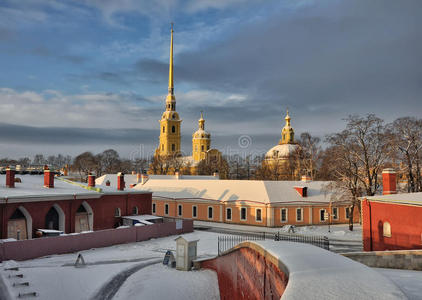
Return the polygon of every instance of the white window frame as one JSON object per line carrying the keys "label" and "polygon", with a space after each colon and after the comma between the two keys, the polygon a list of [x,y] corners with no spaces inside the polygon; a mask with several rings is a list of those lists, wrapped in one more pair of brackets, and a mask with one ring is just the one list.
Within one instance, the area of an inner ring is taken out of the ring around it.
{"label": "white window frame", "polygon": [[[198,216],[198,206],[197,205],[193,205],[192,208],[192,218],[197,218]],[[196,208],[196,213],[194,216],[194,208]]]}
{"label": "white window frame", "polygon": [[[296,208],[295,213],[296,222],[303,222],[303,208]],[[302,219],[298,220],[297,215],[297,211],[300,210],[300,214],[301,218]]]}
{"label": "white window frame", "polygon": [[118,208],[115,208],[115,211],[114,216],[117,217],[121,217],[121,210],[118,206]]}
{"label": "white window frame", "polygon": [[[331,211],[333,218],[333,220],[339,220],[339,211],[338,207],[332,207],[332,213]],[[336,210],[336,213],[334,213],[334,210]]]}
{"label": "white window frame", "polygon": [[154,201],[152,204],[152,213],[155,214],[156,214],[156,204]]}
{"label": "white window frame", "polygon": [[[325,217],[326,209],[320,209],[319,212],[319,221],[322,222],[326,222]],[[322,217],[322,221],[321,218],[321,212],[324,211],[324,213]]]}
{"label": "white window frame", "polygon": [[[164,205],[164,215],[168,216],[169,214],[169,205],[170,204],[166,203]],[[166,211],[166,207],[167,209],[167,214]]]}
{"label": "white window frame", "polygon": [[391,229],[391,225],[388,221],[384,221],[383,224],[383,237],[386,237],[391,238],[392,236]]}
{"label": "white window frame", "polygon": [[[247,221],[247,207],[241,207],[240,210],[240,221]],[[242,210],[245,209],[245,218],[242,218]]]}
{"label": "white window frame", "polygon": [[[178,217],[182,217],[183,215],[183,206],[182,204],[178,204],[177,207],[177,215]],[[180,211],[181,213],[181,214],[179,213]],[[180,210],[178,209],[181,208]]]}
{"label": "white window frame", "polygon": [[[260,208],[255,208],[255,221],[258,222],[262,223],[263,222],[262,209]],[[259,209],[260,213],[260,220],[257,219],[258,214],[257,213]]]}
{"label": "white window frame", "polygon": [[346,220],[350,219],[350,215],[351,209],[350,207],[345,207],[345,218]]}
{"label": "white window frame", "polygon": [[[208,206],[207,209],[207,217],[209,220],[213,220],[214,215],[213,210],[213,206]],[[210,219],[209,215],[209,210],[211,207],[211,213],[212,215]]]}
{"label": "white window frame", "polygon": [[[233,215],[232,216],[233,212],[233,211],[231,207],[227,207],[229,208],[226,208],[226,220],[231,221],[232,221]],[[228,218],[228,214],[227,213],[229,209],[230,211],[230,218]]]}
{"label": "white window frame", "polygon": [[[283,223],[287,223],[288,221],[288,208],[281,208],[280,211],[280,222]],[[283,215],[282,212],[284,209],[286,212],[286,220],[283,221],[282,216]]]}

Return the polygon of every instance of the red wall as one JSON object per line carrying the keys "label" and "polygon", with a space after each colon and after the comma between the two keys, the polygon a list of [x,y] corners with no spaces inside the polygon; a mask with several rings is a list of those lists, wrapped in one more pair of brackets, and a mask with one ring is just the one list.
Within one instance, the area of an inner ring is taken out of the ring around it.
{"label": "red wall", "polygon": [[182,229],[176,229],[176,222],[172,222],[162,223],[145,226],[135,226],[127,228],[113,229],[104,230],[80,234],[63,236],[34,239],[0,243],[0,261],[9,260],[24,260],[31,259],[48,255],[70,253],[89,249],[109,246],[117,244],[137,242],[147,240],[151,238],[155,238],[184,233],[193,232],[193,220],[183,220],[183,224]]}
{"label": "red wall", "polygon": [[217,273],[221,299],[239,300],[248,299],[280,299],[287,285],[288,280],[287,275],[282,272],[279,268],[265,258],[261,253],[249,248],[241,248],[228,254],[209,260],[201,262],[201,267],[215,270]]}
{"label": "red wall", "polygon": [[152,214],[152,193],[138,194],[123,194],[103,195],[99,198],[89,199],[76,199],[49,201],[40,201],[0,204],[0,230],[1,238],[7,238],[7,224],[8,220],[14,212],[19,206],[23,206],[28,211],[32,218],[33,238],[35,230],[45,228],[45,217],[47,213],[54,204],[58,204],[65,214],[65,233],[70,233],[75,231],[75,218],[76,212],[80,205],[85,201],[90,205],[93,211],[93,218],[94,220],[93,229],[98,230],[115,228],[119,225],[121,218],[115,216],[115,209],[120,207],[122,216],[128,215],[132,215],[132,208],[137,205],[139,214]]}
{"label": "red wall", "polygon": [[[415,249],[422,249],[422,207],[416,206],[368,201],[365,199],[362,203],[362,216],[363,238],[364,251],[398,250]],[[387,237],[383,236],[383,226],[384,222],[389,222],[391,226],[391,237]]]}

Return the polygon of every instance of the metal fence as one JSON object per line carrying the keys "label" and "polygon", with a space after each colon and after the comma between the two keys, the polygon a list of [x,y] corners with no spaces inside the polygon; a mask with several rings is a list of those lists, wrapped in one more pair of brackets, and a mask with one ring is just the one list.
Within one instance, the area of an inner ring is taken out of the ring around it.
{"label": "metal fence", "polygon": [[270,234],[263,232],[261,233],[255,233],[235,235],[227,235],[218,237],[218,255],[232,248],[238,244],[245,241],[258,241],[268,239],[272,239],[276,241],[286,241],[302,243],[310,244],[324,249],[329,250],[330,245],[328,237],[324,236],[308,236],[295,234],[283,233],[278,232],[274,234]]}
{"label": "metal fence", "polygon": [[220,236],[218,238],[218,255],[232,248],[236,245],[244,241],[252,241],[265,240],[266,236],[264,231],[263,233],[249,234],[234,235]]}
{"label": "metal fence", "polygon": [[309,236],[293,234],[283,233],[279,232],[275,234],[274,240],[277,241],[288,241],[302,243],[311,244],[318,247],[328,250],[329,250],[329,241],[328,237],[324,236]]}

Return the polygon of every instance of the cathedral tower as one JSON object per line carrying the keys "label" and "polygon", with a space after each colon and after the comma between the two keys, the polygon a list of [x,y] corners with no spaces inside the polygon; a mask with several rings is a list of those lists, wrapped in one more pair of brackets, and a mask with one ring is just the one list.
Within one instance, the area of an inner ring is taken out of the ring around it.
{"label": "cathedral tower", "polygon": [[198,122],[199,127],[197,131],[192,135],[193,139],[192,140],[192,151],[193,161],[198,162],[206,158],[206,154],[209,149],[210,151],[211,141],[211,134],[206,131],[205,130],[205,119],[203,118],[203,114],[201,111],[201,116]]}
{"label": "cathedral tower", "polygon": [[178,155],[180,154],[181,136],[181,131],[180,133],[182,119],[180,121],[179,115],[176,111],[176,99],[174,93],[173,70],[173,23],[171,26],[170,58],[169,65],[169,73],[168,94],[166,98],[166,106],[165,111],[162,115],[160,122],[160,143],[157,149],[157,154],[161,156]]}
{"label": "cathedral tower", "polygon": [[291,120],[288,110],[287,111],[285,119],[286,122],[284,127],[283,127],[281,135],[282,135],[282,140],[281,138],[280,144],[294,144],[294,131],[292,127],[290,122]]}

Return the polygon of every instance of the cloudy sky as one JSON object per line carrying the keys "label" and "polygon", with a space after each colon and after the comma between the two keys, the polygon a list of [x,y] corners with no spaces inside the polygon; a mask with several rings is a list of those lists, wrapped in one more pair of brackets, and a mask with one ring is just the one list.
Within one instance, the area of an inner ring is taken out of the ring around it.
{"label": "cloudy sky", "polygon": [[[87,150],[98,152],[113,147],[123,156],[132,158],[150,153],[158,142],[158,120],[164,108],[164,100],[167,90],[170,22],[175,22],[175,91],[179,112],[182,118],[183,150],[190,153],[192,132],[196,129],[200,110],[204,110],[207,128],[213,135],[213,145],[227,154],[238,151],[263,152],[278,142],[286,108],[290,111],[297,134],[306,131],[321,137],[344,128],[344,118],[351,114],[375,113],[389,122],[401,116],[422,117],[422,0],[184,0],[28,0],[24,1],[2,0],[0,4],[0,157],[32,156],[37,153],[75,155]],[[239,137],[249,135],[251,144],[246,150],[238,146]]]}

